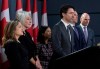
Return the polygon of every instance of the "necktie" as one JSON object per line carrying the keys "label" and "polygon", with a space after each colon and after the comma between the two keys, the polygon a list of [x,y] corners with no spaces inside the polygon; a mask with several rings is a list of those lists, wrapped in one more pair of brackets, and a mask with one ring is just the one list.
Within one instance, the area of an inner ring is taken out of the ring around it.
{"label": "necktie", "polygon": [[78,38],[79,38],[79,35],[77,30],[75,26],[73,26],[75,32]]}
{"label": "necktie", "polygon": [[67,28],[70,32],[70,39],[71,47],[71,51],[74,52],[74,44],[75,46],[74,39],[74,33],[73,28],[69,25],[68,24]]}
{"label": "necktie", "polygon": [[67,31],[69,36],[70,42],[71,40],[71,35],[70,30],[70,26],[68,24],[67,29]]}
{"label": "necktie", "polygon": [[88,34],[87,30],[86,29],[88,28],[84,27],[83,26],[84,32],[84,34],[86,42],[87,42]]}

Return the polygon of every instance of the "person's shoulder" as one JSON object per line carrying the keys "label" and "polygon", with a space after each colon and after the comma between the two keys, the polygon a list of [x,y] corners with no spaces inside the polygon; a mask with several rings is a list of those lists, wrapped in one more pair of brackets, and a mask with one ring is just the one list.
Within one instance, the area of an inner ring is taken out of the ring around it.
{"label": "person's shoulder", "polygon": [[28,39],[32,40],[32,38],[29,32],[25,31],[26,32],[25,36],[29,38]]}
{"label": "person's shoulder", "polygon": [[87,29],[90,31],[88,32],[94,33],[94,30],[89,27]]}
{"label": "person's shoulder", "polygon": [[77,25],[76,27],[78,31],[79,29],[81,32],[82,28],[81,25]]}
{"label": "person's shoulder", "polygon": [[81,26],[80,25],[76,25],[76,28],[81,28]]}
{"label": "person's shoulder", "polygon": [[93,29],[89,27],[87,27],[87,29],[93,31]]}
{"label": "person's shoulder", "polygon": [[54,29],[59,28],[61,26],[62,22],[60,21],[54,25],[53,28]]}
{"label": "person's shoulder", "polygon": [[61,22],[62,21],[57,22],[54,26],[58,26],[62,23]]}
{"label": "person's shoulder", "polygon": [[28,39],[26,38],[30,39],[31,37],[31,35],[26,31],[25,30],[24,35],[20,36],[19,39],[20,41],[24,41]]}
{"label": "person's shoulder", "polygon": [[8,39],[4,45],[5,49],[7,47],[13,47],[18,43],[14,40],[10,39],[9,40]]}
{"label": "person's shoulder", "polygon": [[8,40],[7,40],[5,44],[11,44],[15,43],[15,41],[11,39],[10,39]]}

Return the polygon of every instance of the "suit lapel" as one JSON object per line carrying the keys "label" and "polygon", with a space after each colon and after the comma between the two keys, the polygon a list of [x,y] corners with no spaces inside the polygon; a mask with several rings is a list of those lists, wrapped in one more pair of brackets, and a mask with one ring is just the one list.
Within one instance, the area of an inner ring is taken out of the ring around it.
{"label": "suit lapel", "polygon": [[[82,28],[79,24],[79,27],[84,37],[85,40],[85,36]],[[88,37],[87,40],[88,42]],[[87,44],[86,40],[85,41]],[[88,29],[87,30],[88,32]]]}
{"label": "suit lapel", "polygon": [[83,31],[82,27],[79,25],[79,29],[80,28],[82,33],[84,34]]}
{"label": "suit lapel", "polygon": [[64,33],[65,34],[66,34],[67,39],[70,43],[69,33],[68,33],[66,28],[64,24],[61,22],[60,21],[61,28]]}

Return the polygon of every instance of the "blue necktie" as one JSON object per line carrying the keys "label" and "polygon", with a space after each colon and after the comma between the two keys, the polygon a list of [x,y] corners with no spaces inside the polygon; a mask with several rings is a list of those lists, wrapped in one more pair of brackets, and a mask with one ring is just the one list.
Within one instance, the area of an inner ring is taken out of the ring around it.
{"label": "blue necktie", "polygon": [[75,32],[79,40],[79,36],[78,31],[74,25],[73,27]]}

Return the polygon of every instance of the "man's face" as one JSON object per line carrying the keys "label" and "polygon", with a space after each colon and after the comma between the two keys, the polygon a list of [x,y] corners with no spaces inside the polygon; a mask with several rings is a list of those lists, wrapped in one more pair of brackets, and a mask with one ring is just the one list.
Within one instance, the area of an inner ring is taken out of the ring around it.
{"label": "man's face", "polygon": [[88,26],[88,25],[90,21],[90,16],[88,15],[83,15],[85,16],[81,18],[81,22],[84,26]]}
{"label": "man's face", "polygon": [[73,19],[73,23],[77,23],[78,21],[78,15],[76,11],[74,13]]}
{"label": "man's face", "polygon": [[63,18],[68,22],[72,22],[72,20],[74,13],[75,12],[73,8],[69,8],[67,12],[66,10],[66,13],[63,13]]}

